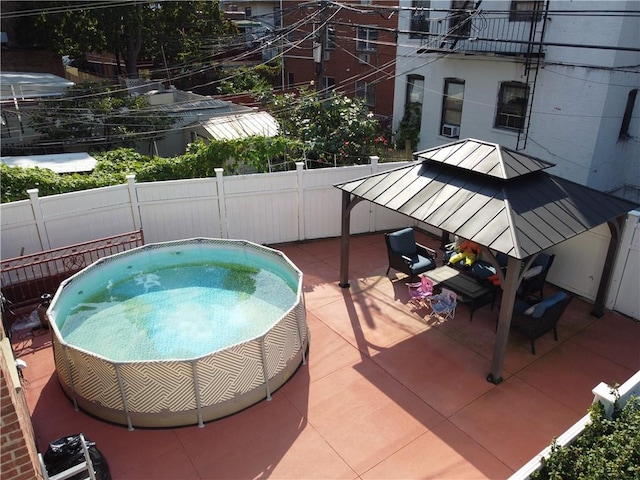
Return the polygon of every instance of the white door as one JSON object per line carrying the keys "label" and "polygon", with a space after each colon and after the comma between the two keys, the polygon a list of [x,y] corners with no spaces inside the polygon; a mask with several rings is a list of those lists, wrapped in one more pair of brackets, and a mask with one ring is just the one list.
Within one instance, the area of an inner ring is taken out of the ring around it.
{"label": "white door", "polygon": [[610,308],[640,321],[640,211],[634,211],[628,215],[624,230],[623,230],[620,248],[612,278],[610,293],[611,304]]}

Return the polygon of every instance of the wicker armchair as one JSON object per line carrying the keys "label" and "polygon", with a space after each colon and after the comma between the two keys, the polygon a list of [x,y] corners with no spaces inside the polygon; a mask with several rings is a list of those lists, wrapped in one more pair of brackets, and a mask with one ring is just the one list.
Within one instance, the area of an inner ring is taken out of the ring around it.
{"label": "wicker armchair", "polygon": [[536,354],[535,347],[535,340],[549,331],[553,331],[555,340],[558,341],[557,328],[557,324],[561,316],[573,297],[563,291],[560,291],[536,304],[531,304],[523,300],[516,301],[512,317],[511,326],[513,330],[523,335],[529,339],[531,343],[532,354]]}
{"label": "wicker armchair", "polygon": [[548,254],[543,252],[538,255],[529,268],[528,272],[537,272],[529,277],[526,273],[517,291],[517,296],[524,299],[530,299],[535,298],[539,300],[543,299],[543,289],[547,275],[555,258],[554,254]]}
{"label": "wicker armchair", "polygon": [[388,275],[390,269],[393,268],[399,271],[407,274],[412,282],[417,281],[418,275],[425,272],[436,268],[436,251],[421,244],[416,243],[415,234],[413,228],[406,228],[395,232],[385,234],[385,240],[387,247],[389,266],[386,273]]}

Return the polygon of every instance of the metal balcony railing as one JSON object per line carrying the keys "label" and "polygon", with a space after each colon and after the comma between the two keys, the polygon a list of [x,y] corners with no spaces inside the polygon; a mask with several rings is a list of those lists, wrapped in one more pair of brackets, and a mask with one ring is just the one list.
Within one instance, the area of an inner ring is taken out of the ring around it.
{"label": "metal balcony railing", "polygon": [[0,279],[2,302],[7,304],[8,308],[19,308],[24,306],[37,304],[42,294],[47,293],[54,294],[62,281],[100,258],[144,245],[144,241],[142,229],[95,240],[4,260],[0,261]]}
{"label": "metal balcony railing", "polygon": [[499,12],[486,12],[480,11],[461,11],[437,12],[438,19],[428,18],[423,13],[415,12],[412,18],[410,37],[420,38],[421,46],[418,53],[435,52],[498,54],[518,56],[537,56],[543,53],[542,47],[543,27],[546,13],[542,12],[531,13],[527,16],[514,17],[509,11]]}

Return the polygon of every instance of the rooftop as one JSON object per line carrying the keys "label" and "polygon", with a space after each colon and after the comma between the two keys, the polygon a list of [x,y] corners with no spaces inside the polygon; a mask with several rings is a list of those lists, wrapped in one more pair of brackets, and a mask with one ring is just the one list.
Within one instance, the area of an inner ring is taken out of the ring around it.
{"label": "rooftop", "polygon": [[25,168],[37,167],[40,168],[46,168],[56,173],[90,172],[94,169],[97,163],[96,159],[87,153],[80,152],[78,153],[69,153],[42,155],[8,156],[0,157],[0,162],[10,166],[15,166]]}
{"label": "rooftop", "polygon": [[0,101],[12,101],[15,99],[22,99],[37,98],[49,96],[58,96],[64,94],[74,83],[64,78],[48,73],[22,72],[0,72]]}
{"label": "rooftop", "polygon": [[[340,238],[273,246],[282,251],[304,272],[304,287],[310,338],[308,362],[271,398],[234,415],[196,427],[127,430],[75,411],[57,382],[48,334],[14,338],[14,351],[26,364],[24,386],[39,450],[44,453],[49,443],[60,437],[81,432],[94,441],[107,460],[114,479],[175,479],[320,478],[324,479],[449,478],[507,478],[585,414],[593,398],[592,390],[599,382],[622,383],[640,369],[640,323],[610,310],[600,319],[590,315],[592,304],[580,298],[573,300],[559,323],[557,343],[551,333],[536,341],[537,355],[532,355],[528,339],[511,334],[504,366],[504,381],[498,385],[487,382],[494,344],[497,309],[486,306],[477,310],[471,323],[466,305],[459,305],[453,320],[437,323],[407,304],[408,294],[402,274],[386,276],[387,260],[384,238],[381,233],[351,237],[351,289],[339,288]],[[440,241],[419,232],[418,241],[437,248]],[[554,285],[547,285],[547,294],[554,290]]]}

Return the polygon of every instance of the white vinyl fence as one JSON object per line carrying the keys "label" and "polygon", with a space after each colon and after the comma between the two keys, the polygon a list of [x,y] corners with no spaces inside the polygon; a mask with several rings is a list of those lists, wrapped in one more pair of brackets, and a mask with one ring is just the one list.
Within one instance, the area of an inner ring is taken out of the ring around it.
{"label": "white vinyl fence", "polygon": [[[0,205],[0,252],[2,260],[142,229],[146,243],[198,237],[242,239],[266,245],[339,236],[341,223],[341,192],[333,184],[404,166],[408,162],[380,163],[373,156],[369,165],[306,170],[301,162],[295,171],[224,177],[222,169],[217,169],[215,178],[139,183],[130,175],[127,184],[39,198],[37,190],[29,190],[30,199]],[[553,283],[588,299],[595,299],[610,235],[605,224],[553,248],[557,256],[548,278]],[[638,271],[638,215],[629,215],[607,305],[613,309],[622,304],[620,311],[636,318],[640,316],[637,291]],[[439,236],[440,232],[400,214],[362,201],[351,211],[351,233],[376,232],[413,225]]]}

